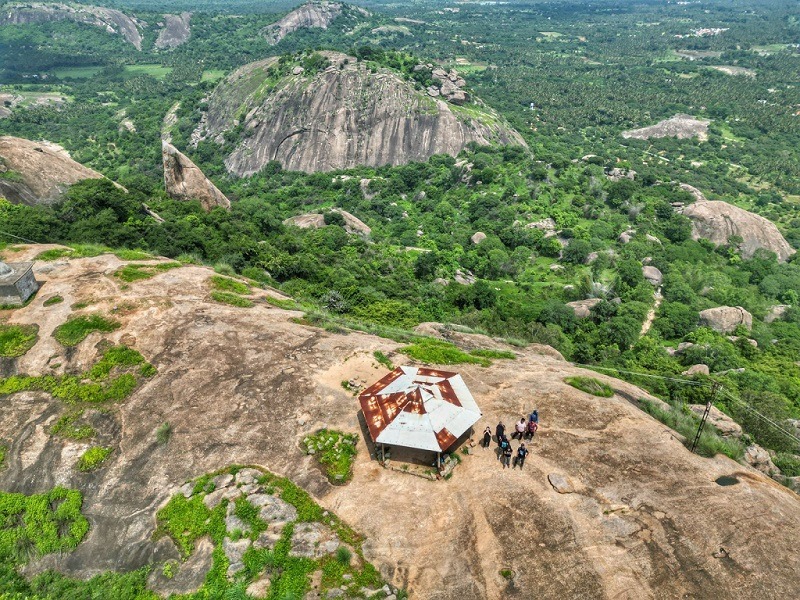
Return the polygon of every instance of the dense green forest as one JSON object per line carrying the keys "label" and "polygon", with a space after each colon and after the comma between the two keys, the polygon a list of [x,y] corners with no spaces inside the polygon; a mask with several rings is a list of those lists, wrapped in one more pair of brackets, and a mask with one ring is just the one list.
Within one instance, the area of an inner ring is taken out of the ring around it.
{"label": "dense green forest", "polygon": [[[2,233],[40,242],[90,243],[142,249],[189,262],[204,262],[278,287],[331,320],[368,323],[403,331],[425,321],[439,321],[524,343],[548,343],[576,362],[672,376],[702,362],[732,395],[718,400],[758,443],[782,453],[796,452],[795,442],[742,407],[751,405],[777,422],[800,417],[800,261],[779,262],[767,251],[744,260],[734,239],[722,247],[691,239],[691,222],[671,206],[694,201],[676,182],[692,184],[712,199],[722,199],[772,219],[792,246],[800,249],[800,23],[794,2],[614,3],[513,2],[504,5],[364,2],[372,16],[349,12],[327,29],[298,30],[272,48],[260,32],[292,7],[290,3],[208,2],[171,4],[170,10],[194,9],[190,41],[170,51],[155,49],[156,28],[144,28],[143,51],[94,26],[64,22],[0,27],[0,92],[25,98],[0,123],[0,133],[59,142],[78,160],[126,187],[128,194],[101,180],[75,184],[64,202],[51,207],[15,206],[0,200]],[[287,172],[274,162],[249,179],[229,177],[222,162],[232,146],[205,141],[193,148],[189,142],[205,100],[222,76],[245,63],[272,55],[306,55],[313,49],[338,49],[378,66],[398,68],[410,77],[414,61],[432,61],[463,73],[473,91],[514,125],[530,148],[471,146],[458,157],[436,156],[425,163],[314,174]],[[173,139],[233,201],[232,209],[203,212],[198,204],[172,201],[163,192],[160,140],[163,116],[179,101]],[[708,139],[624,139],[621,131],[651,125],[678,112],[710,120]],[[698,326],[698,312],[719,305],[743,307],[754,315],[753,328],[730,338]],[[633,377],[634,381],[676,402],[704,402],[697,389]],[[654,302],[654,289],[641,272],[645,263],[663,272],[662,300],[650,330],[640,335]],[[158,23],[161,3],[122,0],[98,4],[134,11],[143,22]],[[325,212],[327,227],[305,231],[282,224],[285,218],[312,211]],[[373,228],[370,237],[348,234],[334,208],[348,210]],[[589,318],[578,318],[566,302],[598,298]],[[611,168],[635,169],[636,179],[609,180]],[[781,318],[765,323],[770,307],[791,305]],[[731,75],[712,68],[723,64],[747,70],[748,75]],[[40,94],[59,94],[62,104],[37,104]],[[718,35],[690,35],[699,28],[724,28]],[[141,209],[144,202],[165,220],[157,223]],[[528,225],[552,218],[553,231]],[[476,283],[462,286],[453,280],[473,276]],[[488,236],[478,245],[470,240],[476,231]],[[785,453],[785,473],[798,468]],[[625,231],[634,231],[630,243],[619,242]],[[693,344],[688,351],[674,352],[681,342]]]}

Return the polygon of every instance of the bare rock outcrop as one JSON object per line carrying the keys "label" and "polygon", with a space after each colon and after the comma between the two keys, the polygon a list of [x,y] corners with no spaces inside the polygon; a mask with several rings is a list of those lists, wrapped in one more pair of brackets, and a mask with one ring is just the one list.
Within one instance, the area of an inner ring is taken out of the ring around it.
{"label": "bare rock outcrop", "polygon": [[0,7],[0,25],[36,24],[68,20],[79,23],[83,23],[99,27],[112,34],[119,34],[138,50],[142,49],[142,35],[139,28],[144,24],[134,18],[114,9],[89,5],[69,4],[56,2],[50,3],[28,2],[14,2]]}
{"label": "bare rock outcrop", "polygon": [[590,298],[590,299],[575,301],[566,303],[566,305],[572,309],[576,317],[581,318],[587,318],[591,316],[591,309],[602,301],[598,298]]}
{"label": "bare rock outcrop", "polygon": [[203,173],[191,160],[166,141],[162,141],[162,154],[165,188],[169,196],[177,200],[199,200],[204,210],[209,211],[218,206],[228,209],[230,208],[230,201]]}
{"label": "bare rock outcrop", "polygon": [[651,265],[647,265],[642,268],[643,275],[648,282],[657,287],[661,285],[663,277],[662,273],[659,269]]}
{"label": "bare rock outcrop", "polygon": [[470,239],[471,241],[474,245],[478,245],[485,240],[487,236],[486,235],[485,233],[479,231],[473,234]]}
{"label": "bare rock outcrop", "polygon": [[427,94],[432,97],[441,97],[451,103],[458,105],[462,105],[469,101],[469,94],[465,91],[466,81],[456,71],[452,69],[448,72],[441,68],[435,68],[429,64],[420,64],[414,67],[414,72],[426,71],[430,72],[431,77],[435,83],[427,88]]}
{"label": "bare rock outcrop", "polygon": [[263,33],[271,45],[275,45],[288,35],[301,28],[317,28],[326,29],[342,12],[343,7],[341,3],[324,0],[312,0],[292,11],[280,20],[266,28]]}
{"label": "bare rock outcrop", "polygon": [[102,179],[103,175],[74,161],[61,146],[47,141],[36,142],[26,139],[4,136],[0,138],[0,173],[5,174],[0,179],[0,195],[15,203],[31,205],[54,203],[62,199],[67,189],[73,184],[86,179]]}
{"label": "bare rock outcrop", "polygon": [[774,224],[766,218],[722,201],[700,201],[687,206],[682,213],[692,221],[692,237],[696,239],[705,238],[718,245],[727,244],[730,237],[737,236],[742,238],[740,248],[743,258],[751,258],[757,249],[762,248],[776,253],[779,261],[784,261],[795,252]]}
{"label": "bare rock outcrop", "polygon": [[[324,214],[316,213],[309,213],[289,218],[284,221],[284,225],[293,225],[304,229],[311,228],[318,228],[326,226]],[[371,228],[362,221],[347,211],[338,208],[334,208],[329,212],[334,212],[340,214],[344,221],[344,229],[349,233],[367,235],[371,234]]]}
{"label": "bare rock outcrop", "polygon": [[746,447],[745,453],[743,457],[743,461],[754,468],[771,477],[780,474],[780,470],[773,462],[769,452],[762,447],[756,444]]}
{"label": "bare rock outcrop", "polygon": [[764,319],[765,323],[771,323],[775,321],[783,318],[786,313],[791,307],[790,305],[781,304],[770,307],[768,312]]}
{"label": "bare rock outcrop", "polygon": [[706,326],[720,333],[732,333],[738,326],[742,325],[748,329],[752,329],[752,315],[748,311],[741,307],[736,307],[722,306],[704,310],[699,313],[700,326]]}
{"label": "bare rock outcrop", "polygon": [[191,33],[190,24],[192,13],[188,12],[184,12],[177,15],[172,14],[164,15],[164,25],[159,34],[154,46],[159,49],[171,49],[179,46],[185,43],[189,38]]}
{"label": "bare rock outcrop", "polygon": [[631,130],[623,131],[621,135],[625,138],[645,139],[671,137],[681,139],[689,139],[695,137],[702,141],[707,140],[709,120],[698,119],[690,115],[684,114],[678,114],[651,126]]}
{"label": "bare rock outcrop", "polygon": [[[277,160],[287,169],[314,172],[348,168],[359,165],[376,166],[405,164],[414,161],[423,161],[435,154],[457,155],[469,142],[525,145],[523,139],[493,111],[481,106],[482,118],[468,118],[452,110],[447,102],[429,97],[418,91],[398,74],[386,68],[374,73],[356,59],[340,53],[324,52],[331,65],[318,73],[291,75],[291,65],[278,65],[275,58],[245,65],[226,78],[210,96],[207,117],[195,133],[195,139],[210,138],[221,142],[223,134],[237,127],[241,114],[245,132],[225,163],[229,172],[239,176],[248,176],[258,172],[270,161]],[[271,84],[271,93],[263,93],[264,82],[282,68],[286,74],[276,83]]]}

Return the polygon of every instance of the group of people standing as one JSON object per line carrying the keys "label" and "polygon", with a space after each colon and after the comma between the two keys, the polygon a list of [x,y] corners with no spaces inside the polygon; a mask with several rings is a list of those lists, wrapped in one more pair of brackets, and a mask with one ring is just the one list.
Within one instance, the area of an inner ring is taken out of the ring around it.
{"label": "group of people standing", "polygon": [[[533,439],[538,428],[539,419],[538,410],[534,410],[527,418],[523,417],[515,424],[512,440],[518,438],[521,442],[513,461],[512,467],[511,459],[514,454],[510,441],[506,434],[506,428],[501,420],[497,425],[495,431],[496,440],[498,444],[499,456],[503,468],[514,468],[518,466],[521,470],[529,451],[522,439],[529,441]],[[487,426],[483,435],[483,447],[488,448],[491,443],[491,428]]]}

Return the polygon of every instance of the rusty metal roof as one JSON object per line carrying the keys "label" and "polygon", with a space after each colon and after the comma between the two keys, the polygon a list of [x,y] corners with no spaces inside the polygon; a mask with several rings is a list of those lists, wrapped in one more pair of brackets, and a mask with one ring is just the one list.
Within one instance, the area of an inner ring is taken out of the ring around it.
{"label": "rusty metal roof", "polygon": [[481,417],[481,412],[463,380],[459,374],[431,369],[405,366],[397,368],[362,392],[359,399],[372,440],[379,443],[436,451],[445,451]]}

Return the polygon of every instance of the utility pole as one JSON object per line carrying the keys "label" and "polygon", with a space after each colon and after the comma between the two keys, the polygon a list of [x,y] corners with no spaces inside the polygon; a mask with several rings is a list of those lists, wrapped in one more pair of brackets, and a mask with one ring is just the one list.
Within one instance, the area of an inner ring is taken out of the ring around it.
{"label": "utility pole", "polygon": [[709,415],[714,400],[718,392],[722,387],[720,383],[714,381],[712,383],[710,393],[706,405],[704,413],[702,417],[695,437],[692,443],[690,452],[694,452],[701,436],[702,431]]}

